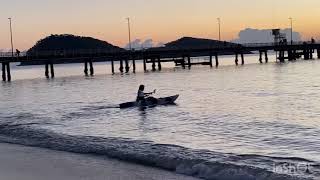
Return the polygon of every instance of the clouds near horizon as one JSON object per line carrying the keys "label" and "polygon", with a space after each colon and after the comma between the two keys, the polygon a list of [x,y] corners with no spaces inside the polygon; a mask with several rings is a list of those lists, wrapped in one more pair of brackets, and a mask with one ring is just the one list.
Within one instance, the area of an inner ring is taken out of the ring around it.
{"label": "clouds near horizon", "polygon": [[[265,43],[274,42],[274,37],[272,34],[272,29],[259,29],[247,28],[245,29],[240,31],[237,39],[233,40],[233,42],[240,43]],[[284,34],[289,42],[291,39],[291,29],[286,28],[288,29],[282,29],[280,32]],[[301,35],[299,32],[293,32],[292,37],[294,42],[295,41],[300,41],[302,40]]]}
{"label": "clouds near horizon", "polygon": [[[154,47],[159,47],[164,45],[165,44],[161,42],[157,43],[154,42],[153,39],[147,39],[145,40],[137,39],[131,42],[131,48],[137,50],[146,49]],[[129,43],[123,48],[128,49],[130,48]]]}

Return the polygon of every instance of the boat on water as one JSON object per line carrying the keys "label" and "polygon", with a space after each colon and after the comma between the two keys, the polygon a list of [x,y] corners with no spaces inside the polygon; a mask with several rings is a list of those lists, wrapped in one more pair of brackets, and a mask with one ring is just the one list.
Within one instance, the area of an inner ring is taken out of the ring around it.
{"label": "boat on water", "polygon": [[179,95],[173,95],[175,96],[171,96],[159,98],[150,97],[146,98],[145,102],[144,103],[140,103],[136,101],[132,102],[128,102],[120,104],[120,108],[122,109],[136,107],[153,107],[161,105],[167,105],[174,104],[177,99],[178,99]]}

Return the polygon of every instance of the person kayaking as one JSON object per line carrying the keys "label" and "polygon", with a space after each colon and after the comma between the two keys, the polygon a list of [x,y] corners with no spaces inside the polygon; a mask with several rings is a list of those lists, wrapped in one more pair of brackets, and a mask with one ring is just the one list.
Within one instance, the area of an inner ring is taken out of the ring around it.
{"label": "person kayaking", "polygon": [[155,89],[153,92],[145,93],[144,91],[145,87],[144,85],[140,85],[138,90],[136,100],[132,102],[128,102],[122,103],[119,105],[120,109],[130,108],[135,107],[139,107],[143,109],[148,108],[154,107],[160,105],[167,105],[174,104],[174,103],[177,99],[179,97],[178,93],[177,95],[159,98],[155,98],[149,95],[157,93]]}
{"label": "person kayaking", "polygon": [[139,88],[138,92],[137,93],[137,100],[135,100],[139,103],[145,103],[146,97],[148,97],[148,96],[153,94],[157,91],[155,89],[153,92],[145,93],[144,91],[145,87],[144,85],[140,85]]}

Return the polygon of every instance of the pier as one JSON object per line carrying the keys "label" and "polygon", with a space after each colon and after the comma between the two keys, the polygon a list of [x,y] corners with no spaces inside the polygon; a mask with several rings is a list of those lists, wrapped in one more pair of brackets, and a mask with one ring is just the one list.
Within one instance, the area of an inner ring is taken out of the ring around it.
{"label": "pier", "polygon": [[[183,68],[190,68],[195,65],[205,65],[211,67],[219,67],[219,57],[226,55],[234,55],[235,59],[235,65],[245,65],[245,55],[251,52],[259,52],[259,58],[256,62],[263,63],[269,63],[268,52],[274,51],[277,55],[276,60],[281,63],[288,61],[294,61],[298,59],[310,60],[314,58],[313,55],[317,51],[317,58],[320,58],[320,44],[312,42],[296,42],[292,44],[277,44],[273,43],[251,44],[239,44],[224,46],[213,48],[209,47],[205,48],[169,48],[165,47],[157,48],[152,48],[145,50],[134,51],[124,50],[115,51],[93,50],[69,50],[49,51],[33,52],[12,57],[9,52],[0,54],[0,62],[2,66],[2,81],[11,81],[11,76],[10,63],[18,62],[21,63],[32,63],[37,65],[42,64],[44,65],[44,73],[46,78],[55,78],[54,65],[64,63],[73,62],[84,63],[84,75],[89,76],[94,76],[94,62],[111,62],[111,73],[116,73],[115,61],[119,62],[119,66],[118,69],[120,73],[129,73],[131,69],[134,74],[136,70],[136,61],[142,61],[144,71],[147,72],[147,64],[151,64],[151,71],[161,71],[163,63],[171,62],[172,63]],[[208,57],[208,60],[197,62],[192,61],[193,58],[198,58],[201,57]],[[213,59],[214,58],[215,64],[213,64]]]}

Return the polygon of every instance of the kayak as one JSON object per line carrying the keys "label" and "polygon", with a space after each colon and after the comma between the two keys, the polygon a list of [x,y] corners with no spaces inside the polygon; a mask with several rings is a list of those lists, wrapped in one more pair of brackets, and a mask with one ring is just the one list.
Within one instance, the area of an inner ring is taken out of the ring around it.
{"label": "kayak", "polygon": [[160,98],[156,98],[150,97],[146,98],[144,103],[141,102],[141,103],[135,101],[133,102],[129,102],[120,104],[120,107],[121,109],[135,107],[152,107],[160,105],[167,105],[174,104],[174,103],[179,96],[180,95],[175,95],[173,96],[166,97]]}

